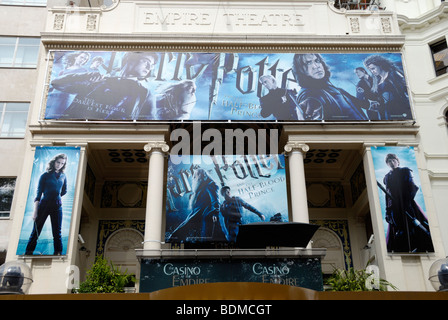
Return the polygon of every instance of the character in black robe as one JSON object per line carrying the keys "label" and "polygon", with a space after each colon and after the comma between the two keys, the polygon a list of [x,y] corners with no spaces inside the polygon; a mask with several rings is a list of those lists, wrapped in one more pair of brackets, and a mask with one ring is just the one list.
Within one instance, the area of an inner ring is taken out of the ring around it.
{"label": "character in black robe", "polygon": [[156,62],[157,56],[151,53],[130,52],[123,57],[121,70],[119,76],[103,76],[99,72],[75,73],[62,76],[52,81],[52,86],[56,89],[60,91],[76,95],[67,109],[63,111],[59,119],[116,120],[147,120],[152,118],[152,114],[154,107],[154,98],[150,91],[146,85],[146,78],[148,77]]}
{"label": "character in black robe", "polygon": [[367,109],[370,107],[368,102],[358,99],[342,89],[334,86],[330,81],[330,72],[328,67],[320,54],[295,54],[293,60],[293,71],[296,79],[301,88],[297,98],[297,102],[305,120],[344,120],[348,121],[359,120],[369,120],[362,108]]}
{"label": "character in black robe", "polygon": [[209,176],[204,169],[199,168],[195,170],[193,177],[193,182],[192,186],[193,192],[190,199],[190,206],[191,212],[183,222],[169,235],[168,240],[171,242],[214,242],[226,241],[225,233],[220,223],[219,214],[219,208],[220,208],[218,192],[219,187]]}
{"label": "character in black robe", "polygon": [[225,222],[226,227],[228,232],[228,240],[231,242],[236,242],[237,237],[239,229],[239,226],[243,223],[242,218],[244,208],[254,213],[263,221],[265,220],[265,216],[257,209],[245,201],[241,198],[236,196],[231,196],[230,187],[224,186],[221,190],[221,194],[225,199],[221,205],[220,210]]}
{"label": "character in black robe", "polygon": [[428,221],[423,211],[414,199],[419,188],[414,182],[411,169],[407,167],[400,167],[398,157],[394,154],[387,154],[385,161],[391,169],[385,176],[383,181],[387,191],[386,198],[386,220],[389,225],[387,236],[387,246],[388,252],[432,252],[434,251],[429,230]]}
{"label": "character in black robe", "polygon": [[379,98],[377,94],[372,91],[373,85],[374,87],[374,78],[369,75],[367,71],[363,68],[359,67],[355,69],[355,73],[359,79],[358,83],[356,85],[356,97],[361,100],[367,100],[378,101]]}
{"label": "character in black robe", "polygon": [[272,115],[278,120],[304,120],[299,118],[297,107],[295,100],[296,92],[292,90],[288,89],[279,88],[274,77],[270,75],[264,75],[260,77],[259,82],[269,90],[269,93],[260,98],[260,103],[261,109],[260,114],[264,119]]}
{"label": "character in black robe", "polygon": [[380,105],[378,109],[381,116],[381,120],[401,120],[412,119],[412,113],[410,107],[406,82],[403,74],[390,60],[378,55],[374,55],[368,57],[364,62],[365,66],[369,69],[376,78],[372,91],[377,93],[379,96],[379,101]]}

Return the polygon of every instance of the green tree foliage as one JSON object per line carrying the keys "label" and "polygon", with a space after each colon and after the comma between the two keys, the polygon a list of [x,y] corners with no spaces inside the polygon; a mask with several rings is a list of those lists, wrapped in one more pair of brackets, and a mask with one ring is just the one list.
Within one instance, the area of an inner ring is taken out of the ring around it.
{"label": "green tree foliage", "polygon": [[101,256],[97,256],[95,262],[91,269],[87,272],[86,281],[81,283],[79,289],[75,290],[76,293],[120,293],[124,292],[124,288],[127,284],[135,282],[135,278],[132,274],[127,274],[127,271],[123,272],[118,268]]}

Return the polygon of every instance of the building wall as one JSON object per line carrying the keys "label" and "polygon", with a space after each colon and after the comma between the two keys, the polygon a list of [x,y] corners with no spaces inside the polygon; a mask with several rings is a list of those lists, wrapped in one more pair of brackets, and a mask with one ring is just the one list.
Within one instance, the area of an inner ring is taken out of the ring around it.
{"label": "building wall", "polygon": [[[438,39],[447,27],[446,22],[439,21],[422,28],[412,28],[434,20],[434,15],[426,12],[445,12],[433,1],[403,3],[396,1],[383,1],[386,6],[398,11],[337,10],[328,1],[285,1],[241,2],[231,2],[217,6],[216,2],[198,0],[181,3],[146,1],[119,1],[106,8],[67,7],[59,1],[49,2],[48,13],[45,8],[3,7],[13,10],[4,19],[10,22],[8,34],[15,35],[42,35],[43,45],[37,70],[20,70],[11,75],[12,70],[0,68],[0,79],[15,76],[17,81],[0,80],[0,86],[10,88],[5,96],[16,101],[31,100],[29,132],[26,139],[7,141],[17,152],[3,157],[9,164],[7,169],[0,169],[1,176],[20,176],[14,198],[13,213],[8,221],[0,221],[0,229],[10,233],[7,260],[17,259],[15,252],[26,200],[35,147],[42,145],[63,145],[82,146],[81,164],[76,193],[79,199],[74,208],[67,256],[62,258],[43,257],[25,257],[25,261],[33,268],[34,283],[30,293],[66,293],[67,268],[75,265],[84,270],[93,262],[99,226],[103,220],[141,220],[142,210],[113,211],[100,209],[85,199],[83,172],[91,160],[90,151],[98,146],[111,144],[144,146],[149,141],[164,142],[169,132],[168,126],[103,123],[62,123],[41,120],[41,105],[51,61],[50,50],[74,50],[82,48],[86,50],[125,51],[228,51],[263,52],[273,50],[277,52],[402,52],[413,101],[416,123],[397,124],[332,124],[301,126],[284,126],[284,132],[289,142],[301,142],[323,147],[336,146],[356,151],[363,161],[366,178],[366,190],[360,200],[348,210],[333,210],[330,214],[322,209],[310,209],[310,217],[315,220],[332,218],[347,221],[354,267],[362,268],[365,261],[364,247],[369,239],[366,233],[366,219],[370,219],[375,236],[375,260],[385,278],[402,290],[428,291],[433,289],[427,279],[429,267],[437,259],[445,256],[448,249],[447,222],[443,211],[446,207],[448,144],[442,142],[448,138],[443,115],[446,109],[446,77],[435,78],[427,43]],[[386,253],[381,225],[377,191],[369,151],[373,145],[411,145],[416,147],[420,171],[436,253],[428,255],[391,256]],[[86,239],[87,251],[79,252],[83,245],[78,242],[78,232]],[[22,24],[12,20],[13,12],[23,17]],[[353,173],[355,166],[347,170]],[[27,23],[35,19],[38,23]]]}
{"label": "building wall", "polygon": [[422,163],[422,169],[428,173],[430,186],[433,192],[433,204],[438,215],[444,247],[446,253],[448,241],[445,227],[448,222],[446,213],[447,201],[441,194],[446,193],[448,185],[447,176],[448,156],[448,139],[447,122],[445,116],[448,107],[447,98],[448,78],[446,74],[436,77],[430,45],[436,42],[447,38],[447,20],[448,6],[443,3],[417,17],[409,17],[399,14],[399,22],[401,30],[406,37],[406,43],[404,51],[404,58],[408,67],[408,76],[413,99],[417,122],[420,126],[420,134],[424,156]]}
{"label": "building wall", "polygon": [[[0,36],[31,37],[40,37],[40,31],[44,29],[47,11],[45,7],[33,7],[1,5],[0,16],[0,21],[1,29]],[[13,68],[0,68],[0,102],[33,102],[36,90],[37,68],[27,68],[23,69]],[[29,133],[27,132],[24,138],[10,138],[2,137],[0,145],[0,157],[2,165],[0,169],[0,177],[17,177],[15,195],[17,195],[17,190],[21,185],[26,187],[28,182],[20,180],[23,167],[24,155],[29,138]],[[10,217],[8,218],[0,218],[0,253],[5,253],[9,243],[12,225],[12,220],[15,218],[20,219],[20,212],[22,208],[17,201],[17,197],[14,195]],[[5,256],[1,256],[0,261],[4,261]]]}

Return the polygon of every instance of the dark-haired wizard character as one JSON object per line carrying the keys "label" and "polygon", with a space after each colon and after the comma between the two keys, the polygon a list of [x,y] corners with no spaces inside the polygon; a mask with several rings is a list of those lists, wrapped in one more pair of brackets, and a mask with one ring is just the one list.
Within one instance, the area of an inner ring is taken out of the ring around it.
{"label": "dark-haired wizard character", "polygon": [[[434,250],[429,232],[428,221],[423,211],[414,199],[419,188],[414,181],[411,168],[405,167],[400,167],[400,161],[396,154],[388,154],[385,159],[386,164],[392,169],[384,176],[383,182],[387,191],[386,198],[386,220],[389,226],[387,234],[387,246],[388,252],[433,252]],[[426,232],[422,231],[426,228]]]}
{"label": "dark-haired wizard character", "polygon": [[375,78],[374,86],[372,87],[372,91],[378,94],[380,98],[378,102],[380,103],[379,112],[381,116],[381,120],[402,120],[411,119],[412,117],[405,78],[401,71],[391,61],[384,57],[379,55],[372,55],[365,59],[364,64],[371,72]]}
{"label": "dark-haired wizard character", "polygon": [[218,186],[215,181],[211,178],[205,170],[201,168],[196,168],[193,174],[192,191],[189,204],[190,213],[182,223],[169,235],[168,240],[171,242],[222,242],[226,240],[224,230],[220,224],[219,213],[219,203]]}
{"label": "dark-haired wizard character", "polygon": [[297,97],[297,103],[299,104],[304,120],[368,120],[362,109],[369,109],[369,103],[356,98],[344,90],[333,85],[330,80],[331,73],[329,68],[320,54],[295,54],[293,58],[293,73],[301,89]]}
{"label": "dark-haired wizard character", "polygon": [[265,220],[265,216],[261,212],[251,205],[239,197],[235,196],[231,196],[230,186],[225,186],[221,188],[221,194],[224,198],[224,200],[220,207],[220,211],[224,219],[225,223],[228,233],[228,240],[231,242],[235,242],[238,234],[239,228],[242,223],[243,208],[247,209],[255,214],[263,221]]}

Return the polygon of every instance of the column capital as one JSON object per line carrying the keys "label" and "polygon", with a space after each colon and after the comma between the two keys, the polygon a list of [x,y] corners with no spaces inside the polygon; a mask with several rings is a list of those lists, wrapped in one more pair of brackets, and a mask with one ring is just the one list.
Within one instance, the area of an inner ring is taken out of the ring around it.
{"label": "column capital", "polygon": [[168,152],[169,150],[169,146],[163,141],[150,141],[144,146],[144,150],[149,154],[154,151],[160,151],[164,153]]}
{"label": "column capital", "polygon": [[309,152],[309,146],[306,144],[301,142],[289,141],[288,141],[284,147],[284,150],[288,153],[296,151],[301,151],[299,152],[306,153],[308,150]]}

